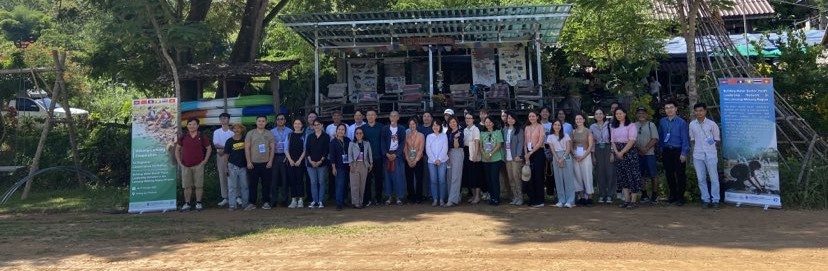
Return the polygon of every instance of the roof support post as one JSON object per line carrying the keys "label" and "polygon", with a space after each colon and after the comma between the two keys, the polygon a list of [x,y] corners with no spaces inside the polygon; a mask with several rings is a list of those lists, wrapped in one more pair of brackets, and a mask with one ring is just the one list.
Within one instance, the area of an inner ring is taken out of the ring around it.
{"label": "roof support post", "polygon": [[434,81],[433,60],[433,54],[432,45],[428,45],[428,49],[429,69],[429,100],[428,107],[430,112],[433,108],[433,104],[434,86]]}
{"label": "roof support post", "polygon": [[320,101],[320,97],[319,74],[319,49],[318,32],[319,31],[315,32],[314,43],[315,50],[314,53],[314,57],[315,64],[314,68],[315,82],[314,86],[315,88],[315,100],[314,109],[317,113],[319,111]]}
{"label": "roof support post", "polygon": [[544,106],[544,102],[542,82],[542,67],[541,58],[542,50],[540,40],[539,32],[536,32],[534,41],[536,50],[537,79],[538,85],[537,83],[538,92],[541,97],[540,105]]}

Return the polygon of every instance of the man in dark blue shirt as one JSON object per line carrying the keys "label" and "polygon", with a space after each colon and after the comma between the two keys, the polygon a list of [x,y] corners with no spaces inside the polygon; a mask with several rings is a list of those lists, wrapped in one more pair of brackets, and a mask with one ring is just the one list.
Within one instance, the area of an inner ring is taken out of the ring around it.
{"label": "man in dark blue shirt", "polygon": [[[429,134],[433,133],[431,126],[433,122],[433,117],[431,113],[426,111],[422,115],[422,125],[418,126],[417,130],[423,134],[426,139]],[[427,165],[423,167],[424,170],[422,174],[424,180],[426,180],[422,182],[423,187],[423,191],[430,191],[430,178]],[[426,202],[431,202],[431,195],[424,195],[423,199]],[[422,161],[428,161],[428,157],[426,152],[424,151]],[[430,194],[429,192],[424,194]]]}
{"label": "man in dark blue shirt", "polygon": [[[368,122],[362,126],[365,138],[370,144],[372,152],[373,162],[373,166],[366,181],[365,192],[364,194],[366,199],[363,200],[363,206],[369,206],[373,203],[378,203],[382,202],[383,194],[384,170],[385,172],[384,159],[385,155],[381,153],[381,134],[383,126],[382,124],[376,121],[377,117],[377,112],[374,110],[369,110],[366,114]],[[373,198],[370,192],[372,182],[374,186],[374,193]]]}
{"label": "man in dark blue shirt", "polygon": [[685,202],[684,195],[686,187],[686,161],[689,150],[689,133],[687,121],[677,116],[677,110],[676,103],[672,101],[668,101],[663,105],[667,116],[659,120],[659,147],[662,153],[663,164],[665,169],[667,182],[670,190],[668,202],[681,207]]}

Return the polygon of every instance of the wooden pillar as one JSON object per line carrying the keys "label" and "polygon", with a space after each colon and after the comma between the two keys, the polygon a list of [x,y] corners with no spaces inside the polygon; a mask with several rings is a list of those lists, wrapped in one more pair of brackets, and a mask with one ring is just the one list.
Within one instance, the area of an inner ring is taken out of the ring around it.
{"label": "wooden pillar", "polygon": [[270,88],[272,92],[272,99],[273,103],[274,115],[278,115],[280,112],[281,103],[280,94],[280,87],[279,76],[276,74],[272,74],[271,77]]}

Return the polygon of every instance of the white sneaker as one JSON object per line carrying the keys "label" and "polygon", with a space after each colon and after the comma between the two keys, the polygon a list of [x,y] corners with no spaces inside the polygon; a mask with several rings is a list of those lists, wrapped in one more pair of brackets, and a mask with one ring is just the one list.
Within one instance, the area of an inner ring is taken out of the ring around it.
{"label": "white sneaker", "polygon": [[317,208],[321,209],[325,207],[324,206],[322,202],[318,202],[318,204]]}
{"label": "white sneaker", "polygon": [[195,205],[195,210],[199,211],[203,210],[203,206],[202,203],[198,202]]}
{"label": "white sneaker", "polygon": [[434,207],[438,206],[438,200],[434,200],[432,204],[433,208]]}
{"label": "white sneaker", "polygon": [[243,206],[243,202],[241,198],[239,197],[237,197],[236,200],[237,206]]}
{"label": "white sneaker", "polygon": [[298,202],[296,206],[296,208],[303,208],[304,204],[303,205],[303,200],[304,199],[300,198],[299,197]]}
{"label": "white sneaker", "polygon": [[187,211],[191,210],[191,206],[189,204],[185,203],[184,203],[180,209],[180,211]]}
{"label": "white sneaker", "polygon": [[444,207],[445,206],[445,202],[442,200],[440,200],[439,206]]}
{"label": "white sneaker", "polygon": [[508,204],[512,205],[516,205],[515,204],[517,200],[518,199],[512,199],[510,203]]}
{"label": "white sneaker", "polygon": [[564,207],[568,208],[572,208],[575,206],[572,204],[568,203],[564,205]]}
{"label": "white sneaker", "polygon": [[604,197],[599,197],[599,199],[598,203],[605,203]]}
{"label": "white sneaker", "polygon": [[315,208],[316,208],[316,202],[311,202],[309,206],[307,207],[312,209]]}
{"label": "white sneaker", "polygon": [[245,208],[244,210],[247,211],[255,210],[256,208],[255,204],[248,204]]}
{"label": "white sneaker", "polygon": [[[517,206],[522,206],[524,204],[523,200],[518,199],[518,201],[517,199],[514,205]],[[542,205],[541,207],[543,207]]]}
{"label": "white sneaker", "polygon": [[554,206],[558,208],[562,208],[564,205],[563,203],[559,202],[558,203],[554,205]]}
{"label": "white sneaker", "polygon": [[271,209],[271,205],[267,202],[265,202],[262,207],[262,209],[268,210]]}
{"label": "white sneaker", "polygon": [[536,208],[540,208],[545,206],[546,205],[542,203],[540,204],[534,205],[531,207]]}
{"label": "white sneaker", "polygon": [[483,193],[482,198],[482,200],[487,201],[490,199],[490,194],[488,193]]}
{"label": "white sneaker", "polygon": [[297,201],[296,199],[292,199],[291,204],[287,207],[290,208],[296,208],[297,206]]}
{"label": "white sneaker", "polygon": [[228,204],[228,200],[225,198],[217,204],[220,207],[222,207]]}

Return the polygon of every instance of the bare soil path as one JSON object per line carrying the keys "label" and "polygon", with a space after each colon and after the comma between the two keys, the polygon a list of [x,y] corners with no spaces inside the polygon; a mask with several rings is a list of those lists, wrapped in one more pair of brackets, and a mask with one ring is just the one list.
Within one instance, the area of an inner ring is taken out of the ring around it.
{"label": "bare soil path", "polygon": [[434,208],[423,205],[336,211],[329,207],[321,210],[279,208],[266,210],[228,212],[224,209],[209,209],[201,212],[133,215],[100,213],[0,215],[0,269],[28,269],[263,270],[620,270],[828,270],[828,211],[765,210],[755,208],[724,208],[720,210],[703,210],[695,206],[675,207],[644,207],[634,210],[624,210],[608,206],[572,209],[475,206],[468,205],[452,208]]}

